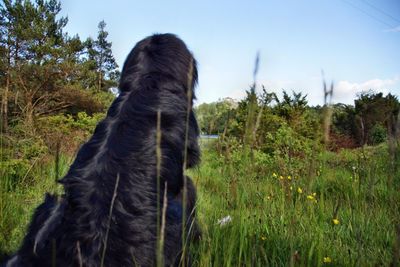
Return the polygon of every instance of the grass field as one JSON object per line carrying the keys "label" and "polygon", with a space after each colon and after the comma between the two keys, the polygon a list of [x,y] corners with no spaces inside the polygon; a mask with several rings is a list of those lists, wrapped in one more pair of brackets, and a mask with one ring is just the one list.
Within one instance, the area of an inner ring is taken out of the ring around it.
{"label": "grass field", "polygon": [[[257,160],[242,158],[240,162],[224,163],[216,153],[204,153],[202,166],[192,174],[199,186],[199,213],[205,234],[203,241],[198,249],[198,266],[318,266],[322,265],[337,266],[388,266],[392,260],[395,236],[395,224],[399,223],[400,192],[390,185],[384,146],[363,151],[345,151],[341,154],[325,153],[317,156],[318,171],[315,177],[284,173],[270,165],[258,166]],[[218,220],[229,215],[232,221],[223,225],[218,224]]]}
{"label": "grass field", "polygon": [[[356,150],[345,150],[339,153],[324,152],[311,159],[307,158],[290,166],[282,166],[280,162],[256,151],[251,155],[237,151],[232,152],[229,157],[218,154],[214,148],[216,141],[208,141],[204,146],[201,166],[189,172],[198,187],[198,215],[203,232],[201,242],[192,248],[196,266],[389,266],[399,249],[395,242],[397,236],[395,227],[400,221],[400,204],[399,179],[392,171],[386,145]],[[38,160],[26,174],[15,183],[11,183],[15,177],[8,177],[3,169],[1,184],[0,211],[0,252],[9,253],[16,250],[24,235],[25,229],[35,206],[41,202],[45,192],[60,192],[60,187],[54,183],[55,175],[54,161]],[[65,173],[72,159],[60,157],[60,174]],[[315,173],[309,170],[314,167]]]}

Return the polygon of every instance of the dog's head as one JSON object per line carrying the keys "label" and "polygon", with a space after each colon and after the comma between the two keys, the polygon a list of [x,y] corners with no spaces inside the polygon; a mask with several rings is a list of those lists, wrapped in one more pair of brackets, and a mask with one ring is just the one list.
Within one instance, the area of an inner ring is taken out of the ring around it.
{"label": "dog's head", "polygon": [[128,56],[124,64],[121,76],[119,87],[121,91],[130,91],[133,83],[145,75],[149,75],[158,74],[167,75],[179,82],[185,89],[186,93],[190,92],[192,98],[195,98],[194,93],[194,88],[197,83],[197,68],[195,59],[183,41],[173,34],[168,33],[166,34],[155,34],[148,37],[137,43]]}

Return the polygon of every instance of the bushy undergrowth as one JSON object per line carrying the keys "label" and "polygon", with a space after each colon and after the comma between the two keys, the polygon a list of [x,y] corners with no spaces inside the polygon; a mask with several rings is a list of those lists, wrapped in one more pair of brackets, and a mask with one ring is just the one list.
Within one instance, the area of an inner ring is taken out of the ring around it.
{"label": "bushy undergrowth", "polygon": [[61,114],[57,115],[42,117],[37,120],[35,124],[35,133],[28,133],[22,122],[15,125],[12,132],[6,135],[2,134],[0,137],[1,148],[0,153],[0,168],[1,182],[7,190],[14,188],[23,178],[26,182],[34,179],[31,171],[36,164],[45,162],[50,160],[49,157],[62,153],[68,156],[74,155],[78,146],[86,140],[93,131],[97,123],[104,117],[104,113],[97,113],[90,116],[84,112],[80,112],[75,116]]}
{"label": "bushy undergrowth", "polygon": [[20,244],[24,235],[34,209],[43,201],[46,192],[55,193],[62,193],[61,189],[56,182],[57,177],[66,173],[68,167],[71,162],[69,157],[60,156],[59,160],[58,167],[55,166],[55,161],[48,158],[38,160],[28,164],[25,169],[19,169],[21,166],[11,166],[7,169],[2,169],[0,183],[0,256],[5,253],[10,253],[16,250]]}

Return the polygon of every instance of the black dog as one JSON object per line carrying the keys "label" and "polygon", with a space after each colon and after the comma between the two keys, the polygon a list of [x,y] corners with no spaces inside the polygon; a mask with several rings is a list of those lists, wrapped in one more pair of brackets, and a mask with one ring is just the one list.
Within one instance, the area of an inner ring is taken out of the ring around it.
{"label": "black dog", "polygon": [[[6,266],[150,266],[156,265],[157,248],[159,233],[164,231],[163,266],[180,265],[183,245],[200,234],[194,218],[196,197],[196,190],[191,180],[184,176],[184,168],[195,166],[199,161],[200,153],[197,140],[199,133],[197,122],[191,108],[194,96],[193,89],[197,82],[196,61],[184,43],[173,34],[156,34],[141,41],[133,48],[124,65],[119,85],[120,93],[109,109],[106,118],[98,124],[92,137],[79,151],[75,160],[66,176],[59,181],[64,185],[65,193],[62,197],[47,195],[44,203],[37,208],[21,248],[8,262]],[[166,222],[162,228],[162,206],[166,205]],[[162,199],[166,191],[167,204]],[[187,195],[182,203],[183,193],[187,191]],[[190,264],[186,257],[185,264]]]}

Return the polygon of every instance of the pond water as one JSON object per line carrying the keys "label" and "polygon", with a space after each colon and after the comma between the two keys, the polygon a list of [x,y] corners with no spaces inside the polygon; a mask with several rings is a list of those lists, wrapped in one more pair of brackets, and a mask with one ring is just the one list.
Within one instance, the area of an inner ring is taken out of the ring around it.
{"label": "pond water", "polygon": [[201,134],[200,137],[202,139],[217,139],[218,137],[218,135],[211,135]]}

